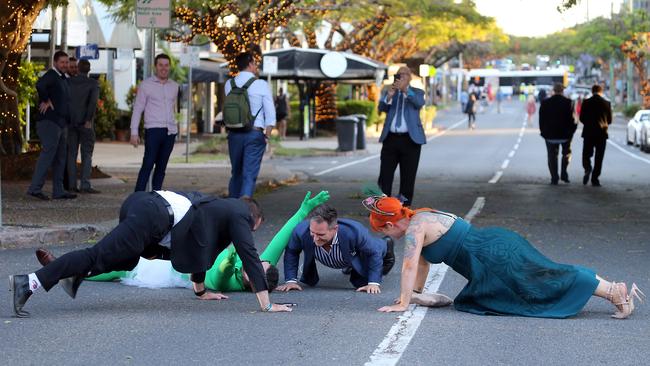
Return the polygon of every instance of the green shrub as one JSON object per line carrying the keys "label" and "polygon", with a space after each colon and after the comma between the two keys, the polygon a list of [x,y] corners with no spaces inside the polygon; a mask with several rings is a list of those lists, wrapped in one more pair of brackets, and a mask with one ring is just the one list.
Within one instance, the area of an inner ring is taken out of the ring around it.
{"label": "green shrub", "polygon": [[95,128],[97,139],[108,138],[113,138],[116,123],[118,120],[119,116],[117,104],[114,98],[114,94],[111,86],[104,76],[99,79],[99,98],[97,104],[97,108],[95,120]]}
{"label": "green shrub", "polygon": [[625,107],[624,106],[623,113],[626,117],[631,118],[635,115],[637,111],[641,109],[641,105],[635,104],[630,105]]}
{"label": "green shrub", "polygon": [[339,115],[340,116],[355,114],[363,114],[367,116],[366,125],[371,126],[377,122],[378,114],[376,103],[371,101],[357,100],[349,100],[347,101],[337,101],[337,107]]}

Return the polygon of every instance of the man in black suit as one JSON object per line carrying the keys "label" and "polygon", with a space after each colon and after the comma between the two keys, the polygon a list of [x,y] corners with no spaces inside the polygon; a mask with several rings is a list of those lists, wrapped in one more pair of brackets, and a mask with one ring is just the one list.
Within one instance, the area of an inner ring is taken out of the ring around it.
{"label": "man in black suit", "polygon": [[120,270],[131,270],[136,267],[140,257],[171,260],[174,269],[182,273],[191,273],[191,279],[196,296],[204,300],[216,300],[225,298],[222,294],[206,292],[204,283],[205,273],[213,264],[218,254],[232,243],[242,261],[244,269],[249,278],[251,289],[255,292],[263,311],[292,311],[288,306],[270,303],[266,277],[255,246],[252,234],[263,222],[263,213],[257,202],[251,199],[223,199],[204,195],[197,192],[188,193],[166,191],[136,192],[130,195],[123,204],[120,211],[120,224],[93,247],[70,252],[56,259],[34,273],[10,276],[10,289],[13,293],[13,311],[18,318],[30,316],[23,308],[30,296],[41,287],[48,291],[61,280],[62,288],[75,299],[77,290],[84,277]]}
{"label": "man in black suit", "polygon": [[68,82],[66,75],[68,64],[68,55],[62,51],[57,51],[53,58],[53,67],[42,76],[37,82],[36,87],[40,99],[37,131],[41,144],[41,151],[35,169],[31,184],[28,189],[27,194],[40,199],[49,200],[50,198],[42,192],[47,172],[51,167],[53,171],[53,199],[65,199],[76,198],[76,196],[64,190],[63,184],[66,156],[66,141],[70,110],[70,98]]}
{"label": "man in black suit", "polygon": [[[549,98],[542,100],[539,112],[539,125],[541,136],[545,139],[546,143],[548,158],[548,166],[551,176],[551,185],[557,185],[559,179],[567,183],[570,183],[567,170],[571,157],[571,141],[574,133],[577,127],[573,117],[573,110],[571,100],[563,95],[563,84],[557,83],[553,87],[554,95]],[[562,147],[562,154],[561,173],[558,177],[558,154],[560,146]]]}
{"label": "man in black suit", "polygon": [[[67,170],[69,185],[73,191],[87,193],[101,193],[90,186],[90,177],[92,166],[92,157],[95,141],[95,132],[93,124],[99,92],[99,85],[97,81],[88,77],[90,69],[90,64],[88,60],[83,59],[78,62],[79,75],[69,78],[71,100],[70,104],[71,108],[70,113],[70,126],[68,130],[68,147]],[[81,150],[81,173],[80,188],[77,184],[77,166],[76,162],[79,149]]]}
{"label": "man in black suit", "polygon": [[[592,87],[592,92],[593,96],[585,100],[582,104],[579,119],[584,124],[582,135],[584,141],[582,159],[585,174],[583,180],[583,184],[587,184],[591,175],[591,182],[593,186],[601,186],[599,179],[601,172],[602,166],[608,135],[608,127],[612,122],[612,116],[611,103],[602,97],[603,88],[597,84]],[[594,165],[592,170],[591,159],[595,152]]]}

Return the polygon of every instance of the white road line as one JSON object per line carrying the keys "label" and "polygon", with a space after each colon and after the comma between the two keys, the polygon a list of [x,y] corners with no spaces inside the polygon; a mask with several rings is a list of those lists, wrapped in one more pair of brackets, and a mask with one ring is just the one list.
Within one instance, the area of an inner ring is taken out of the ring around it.
{"label": "white road line", "polygon": [[639,156],[628,151],[616,143],[611,141],[612,140],[607,140],[607,142],[622,152],[631,157],[640,161],[650,164],[650,160]]}
{"label": "white road line", "polygon": [[[331,168],[315,173],[314,176],[319,176],[338,170],[362,163],[376,158],[380,157],[380,154],[375,154],[365,158],[346,163],[336,167]],[[439,137],[444,135],[449,131],[454,129],[467,120],[468,119],[464,118],[457,122],[448,128],[431,137],[427,139],[427,143],[428,142]],[[334,164],[338,161],[333,161],[332,164]]]}
{"label": "white road line", "polygon": [[493,177],[490,181],[487,182],[490,184],[496,184],[499,180],[503,174],[503,171],[497,171]]}
{"label": "white road line", "polygon": [[510,160],[508,159],[506,159],[503,163],[501,167],[502,170],[504,170],[508,167]]}
{"label": "white road line", "polygon": [[519,142],[514,146],[514,150],[517,150],[519,148],[520,142]]}
{"label": "white road line", "polygon": [[362,163],[369,160],[377,158],[381,155],[377,154],[376,154],[359,160],[353,161],[336,167],[330,168],[316,173],[313,175],[318,176],[323,175],[333,171],[339,170],[347,167],[350,166]]}
{"label": "white road line", "polygon": [[515,150],[513,149],[508,155],[509,158],[512,158],[515,154]]}
{"label": "white road line", "polygon": [[[370,357],[370,361],[366,362],[364,366],[391,366],[396,365],[409,344],[420,325],[422,320],[427,313],[428,307],[410,305],[408,310],[401,315],[391,328],[385,337]],[[444,278],[448,268],[446,264],[443,263],[439,264],[431,264],[424,289],[424,293],[433,293],[437,291]],[[472,221],[485,205],[485,197],[478,197],[470,210],[465,217],[468,222]]]}

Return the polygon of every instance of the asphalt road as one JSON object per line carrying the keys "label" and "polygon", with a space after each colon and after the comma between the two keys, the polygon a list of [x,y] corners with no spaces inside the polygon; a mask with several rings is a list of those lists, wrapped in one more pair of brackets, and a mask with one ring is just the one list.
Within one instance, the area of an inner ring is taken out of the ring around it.
{"label": "asphalt road", "polygon": [[[113,283],[84,283],[75,301],[58,288],[32,296],[27,306],[33,318],[21,319],[12,318],[8,293],[1,302],[0,363],[10,365],[44,364],[53,365],[121,365],[212,364],[255,365],[364,365],[386,337],[399,315],[378,313],[376,309],[391,302],[399,294],[399,260],[394,271],[384,278],[381,295],[357,294],[340,271],[319,267],[321,281],[317,287],[286,294],[271,294],[276,302],[297,302],[294,313],[268,314],[258,311],[255,298],[251,293],[234,293],[227,301],[211,302],[196,301],[188,289],[146,290]],[[611,280],[633,282],[650,294],[649,204],[650,156],[624,145],[624,124],[618,120],[612,127],[601,179],[602,187],[583,186],[580,159],[582,140],[577,132],[573,142],[574,158],[569,170],[572,183],[552,187],[546,165],[546,151],[535,121],[532,127],[524,125],[524,105],[511,101],[498,115],[493,107],[477,117],[477,130],[468,131],[461,115],[453,111],[443,114],[437,122],[444,129],[423,148],[416,189],[415,206],[428,206],[465,216],[480,196],[486,200],[483,208],[472,222],[479,226],[506,226],[524,235],[542,252],[554,260],[594,268],[602,276]],[[399,360],[399,365],[570,365],[616,364],[647,365],[650,361],[650,305],[641,303],[630,319],[622,321],[609,319],[614,307],[601,298],[592,298],[578,316],[564,320],[470,315],[449,308],[427,310]],[[275,161],[312,176],[308,182],[283,188],[261,198],[269,222],[256,234],[260,248],[296,209],[306,190],[328,189],[340,214],[366,223],[366,212],[359,203],[361,185],[376,180],[380,159],[372,156]],[[0,278],[38,268],[32,249],[0,251]],[[463,288],[465,280],[450,269],[441,279],[439,291],[453,297]],[[53,248],[60,255],[72,247]]]}

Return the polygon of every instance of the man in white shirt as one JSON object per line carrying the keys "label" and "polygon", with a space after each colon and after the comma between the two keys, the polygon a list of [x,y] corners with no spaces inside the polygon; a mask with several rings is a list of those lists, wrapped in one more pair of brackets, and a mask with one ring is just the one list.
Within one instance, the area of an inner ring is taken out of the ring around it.
{"label": "man in white shirt", "polygon": [[[263,155],[272,130],[275,125],[276,117],[273,98],[268,84],[263,80],[257,79],[247,89],[250,107],[250,111],[255,118],[251,129],[235,130],[231,128],[228,132],[228,143],[231,166],[231,177],[229,185],[229,197],[238,198],[243,196],[252,197],[255,190],[256,180],[260,170]],[[242,87],[252,78],[256,78],[258,67],[253,55],[249,53],[242,53],[236,57],[236,62],[239,72],[234,81],[237,87]],[[230,80],[225,84],[225,94],[229,94],[232,88]]]}

